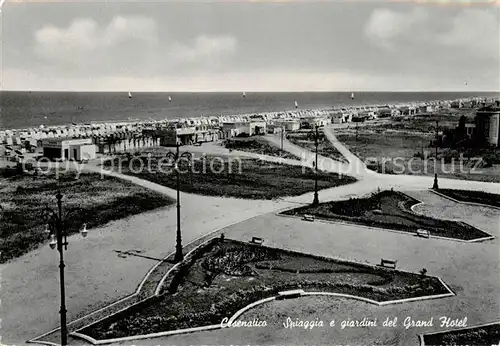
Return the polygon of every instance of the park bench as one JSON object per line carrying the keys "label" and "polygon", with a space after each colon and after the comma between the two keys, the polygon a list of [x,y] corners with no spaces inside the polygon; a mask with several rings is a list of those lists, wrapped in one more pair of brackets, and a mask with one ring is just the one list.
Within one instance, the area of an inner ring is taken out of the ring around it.
{"label": "park bench", "polygon": [[314,222],[315,219],[314,215],[306,214],[303,216],[303,220],[306,221]]}
{"label": "park bench", "polygon": [[296,290],[291,290],[278,292],[278,296],[277,299],[279,300],[297,298],[299,297],[305,292],[301,289],[294,289]]}
{"label": "park bench", "polygon": [[192,145],[196,146],[201,146],[202,144],[202,142],[197,142]]}
{"label": "park bench", "polygon": [[430,238],[430,232],[428,230],[422,229],[418,229],[417,232],[417,236],[425,238]]}
{"label": "park bench", "polygon": [[263,245],[262,244],[264,241],[264,239],[259,237],[252,237],[251,243],[259,245]]}
{"label": "park bench", "polygon": [[397,261],[389,260],[385,259],[381,259],[381,261],[380,266],[383,267],[387,268],[396,269],[396,267]]}

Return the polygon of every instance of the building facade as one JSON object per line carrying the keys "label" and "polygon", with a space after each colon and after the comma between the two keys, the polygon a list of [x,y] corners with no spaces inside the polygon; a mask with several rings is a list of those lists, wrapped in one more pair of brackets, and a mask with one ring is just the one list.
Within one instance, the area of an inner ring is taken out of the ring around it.
{"label": "building facade", "polygon": [[475,123],[475,137],[477,142],[481,145],[499,147],[500,119],[500,103],[498,100],[495,105],[492,105],[481,108],[476,112]]}
{"label": "building facade", "polygon": [[42,141],[43,156],[50,159],[75,160],[75,161],[88,160],[96,158],[96,146],[92,142],[91,137],[86,139],[46,139]]}

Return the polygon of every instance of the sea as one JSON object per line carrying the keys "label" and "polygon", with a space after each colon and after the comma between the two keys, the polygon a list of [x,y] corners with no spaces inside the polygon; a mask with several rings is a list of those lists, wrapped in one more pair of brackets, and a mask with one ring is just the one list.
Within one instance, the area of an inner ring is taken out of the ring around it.
{"label": "sea", "polygon": [[64,125],[73,123],[80,124],[95,122],[135,121],[146,120],[156,120],[194,117],[259,113],[264,112],[287,111],[295,109],[295,100],[299,109],[325,109],[335,107],[358,105],[379,105],[410,102],[445,100],[473,97],[495,98],[499,96],[499,92],[356,92],[352,100],[350,92],[247,92],[244,98],[241,92],[133,92],[130,99],[127,92],[36,92],[0,91],[0,129],[17,129],[44,126]]}

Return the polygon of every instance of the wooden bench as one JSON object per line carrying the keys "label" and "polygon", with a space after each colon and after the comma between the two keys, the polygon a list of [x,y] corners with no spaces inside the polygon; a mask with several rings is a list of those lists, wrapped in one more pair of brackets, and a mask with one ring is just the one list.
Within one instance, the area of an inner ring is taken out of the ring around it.
{"label": "wooden bench", "polygon": [[278,296],[277,299],[279,300],[297,298],[299,297],[305,292],[301,289],[294,289],[296,290],[291,290],[278,292]]}
{"label": "wooden bench", "polygon": [[397,261],[382,259],[381,260],[380,266],[383,267],[394,269],[396,269]]}
{"label": "wooden bench", "polygon": [[306,221],[314,222],[315,220],[315,219],[314,215],[305,214],[303,217],[303,220]]}
{"label": "wooden bench", "polygon": [[417,232],[417,236],[425,238],[430,238],[430,232],[428,230],[422,229],[418,229]]}
{"label": "wooden bench", "polygon": [[263,245],[262,244],[264,241],[264,239],[259,237],[252,237],[251,243],[259,245]]}

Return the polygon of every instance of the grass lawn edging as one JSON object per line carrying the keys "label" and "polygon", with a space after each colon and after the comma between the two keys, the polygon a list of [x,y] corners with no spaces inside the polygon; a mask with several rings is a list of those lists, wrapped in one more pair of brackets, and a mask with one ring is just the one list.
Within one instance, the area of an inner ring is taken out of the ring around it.
{"label": "grass lawn edging", "polygon": [[500,207],[495,206],[487,204],[479,203],[475,202],[461,201],[453,198],[440,192],[433,189],[429,189],[429,191],[435,194],[452,201],[456,203],[465,204],[473,206],[478,206],[482,207],[491,208],[495,209],[500,210]]}
{"label": "grass lawn edging", "polygon": [[[70,334],[72,336],[80,338],[93,344],[98,345],[152,338],[203,331],[227,328],[231,326],[243,313],[259,305],[275,300],[281,296],[277,295],[272,297],[268,297],[249,304],[239,310],[231,316],[227,323],[174,330],[118,338],[97,340],[85,334],[78,332],[91,325],[100,322],[98,321],[94,322]],[[339,293],[318,291],[302,292],[299,297],[306,296],[322,295],[340,297],[362,301],[379,306],[432,299],[437,299],[446,297],[455,296],[455,294],[443,280],[439,277],[435,277],[445,289],[449,293],[443,293],[439,294],[388,301],[377,301],[363,297],[354,295]],[[168,272],[162,279],[155,292],[155,295],[159,293],[164,282],[170,273],[174,271],[178,266],[186,262],[196,251],[214,241],[219,237],[213,237],[201,243],[186,254],[183,261],[178,263],[168,271]],[[341,263],[343,262],[356,265],[367,266],[380,269],[378,266],[372,265],[362,264],[350,261],[344,261],[321,256],[284,249],[277,249],[281,251],[288,253],[300,254],[305,256],[337,261]],[[125,309],[109,315],[101,320],[108,318],[122,312],[127,309],[132,308],[151,298],[150,297]],[[412,274],[415,274],[401,269],[396,271]],[[241,241],[237,242],[246,243]]]}
{"label": "grass lawn edging", "polygon": [[496,322],[494,322],[477,325],[470,327],[460,328],[447,331],[432,332],[430,333],[422,334],[418,334],[418,337],[420,342],[420,346],[426,346],[425,341],[425,336],[430,335],[442,334],[451,333],[459,331],[469,330],[478,328],[500,324],[500,321]]}

